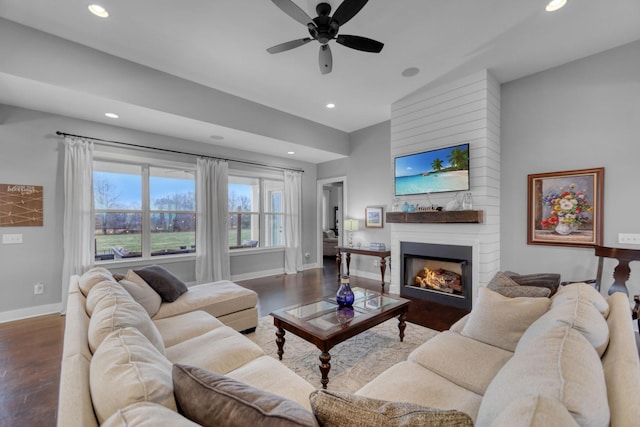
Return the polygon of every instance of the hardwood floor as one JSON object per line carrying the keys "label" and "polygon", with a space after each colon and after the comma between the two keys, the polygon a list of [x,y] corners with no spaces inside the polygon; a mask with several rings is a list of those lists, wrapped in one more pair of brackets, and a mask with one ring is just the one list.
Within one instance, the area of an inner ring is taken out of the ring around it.
{"label": "hardwood floor", "polygon": [[[57,401],[65,317],[55,314],[0,324],[0,427],[19,426],[56,426]],[[241,285],[254,290],[259,294],[259,317],[266,316],[275,309],[290,305],[307,302],[336,292],[339,285],[335,263],[332,258],[323,269],[308,270],[296,275],[282,275],[236,282]],[[438,330],[444,330],[467,312],[462,310],[414,300],[409,309],[408,321]],[[379,281],[351,276],[352,287],[358,286],[380,291]]]}

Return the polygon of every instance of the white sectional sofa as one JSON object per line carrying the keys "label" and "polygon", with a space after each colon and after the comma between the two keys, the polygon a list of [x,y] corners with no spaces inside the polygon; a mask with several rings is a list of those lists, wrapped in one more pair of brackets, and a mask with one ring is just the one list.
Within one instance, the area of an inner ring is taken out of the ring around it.
{"label": "white sectional sofa", "polygon": [[[150,301],[140,298],[140,303],[103,268],[95,268],[81,276],[71,278],[65,325],[57,425],[61,427],[89,427],[103,424],[111,426],[130,425],[169,426],[196,425],[177,413],[172,382],[172,365],[177,364],[197,367],[229,377],[296,402],[308,411],[310,407],[308,396],[315,388],[275,359],[265,355],[261,348],[235,329],[249,329],[256,326],[253,316],[238,315],[238,300],[253,298],[255,306],[255,293],[230,282],[212,283],[210,287],[219,287],[220,304],[213,303],[210,296],[202,287],[192,287],[173,303],[163,303],[152,320],[147,311]],[[224,324],[209,312],[228,320],[233,327]]]}
{"label": "white sectional sofa", "polygon": [[[406,361],[395,364],[354,394],[318,390],[273,358],[267,356],[249,339],[200,309],[153,320],[141,305],[102,268],[72,279],[67,314],[61,376],[58,426],[170,426],[227,425],[221,407],[226,407],[229,394],[209,396],[212,386],[206,385],[184,394],[174,383],[176,376],[188,380],[203,377],[218,384],[229,378],[282,397],[296,407],[283,412],[297,415],[291,425],[331,425],[344,426],[397,425],[401,421],[429,425],[433,416],[442,425],[493,427],[546,426],[632,427],[640,425],[640,359],[635,345],[628,297],[620,292],[605,298],[585,283],[561,287],[553,297],[508,297],[485,287],[480,288],[471,313],[412,352]],[[234,410],[230,416],[249,425],[262,425],[251,406]],[[186,401],[201,405],[199,415],[187,414],[182,406]],[[222,375],[211,380],[208,371]],[[131,376],[131,364],[136,367],[136,375]],[[185,309],[199,305],[192,301]],[[192,422],[197,415],[202,421]]]}

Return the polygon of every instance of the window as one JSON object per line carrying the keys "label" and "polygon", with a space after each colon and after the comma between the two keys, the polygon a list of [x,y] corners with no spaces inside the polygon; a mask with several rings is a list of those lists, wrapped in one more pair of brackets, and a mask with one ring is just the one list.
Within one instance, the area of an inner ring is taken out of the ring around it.
{"label": "window", "polygon": [[228,223],[229,237],[229,245],[231,249],[264,247],[275,247],[284,246],[283,181],[275,179],[259,177],[229,175],[229,191],[228,195],[229,217]]}
{"label": "window", "polygon": [[94,161],[93,177],[94,181],[95,239],[95,257],[97,261],[114,259],[137,258],[189,253],[195,252],[195,171],[141,164],[119,163],[107,161]]}

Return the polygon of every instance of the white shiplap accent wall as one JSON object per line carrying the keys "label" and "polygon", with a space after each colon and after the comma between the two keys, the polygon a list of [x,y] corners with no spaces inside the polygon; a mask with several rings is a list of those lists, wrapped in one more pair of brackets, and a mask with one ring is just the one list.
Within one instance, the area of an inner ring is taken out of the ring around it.
{"label": "white shiplap accent wall", "polygon": [[[444,85],[419,91],[393,104],[391,119],[391,162],[397,156],[464,143],[470,143],[470,180],[474,209],[483,210],[485,219],[484,224],[391,224],[391,247],[393,264],[390,292],[399,292],[401,262],[399,255],[401,241],[473,246],[473,299],[475,300],[478,287],[487,283],[499,269],[500,251],[500,85],[487,71],[480,72]],[[443,206],[454,197],[456,193],[443,193],[426,196],[401,196],[401,205],[405,201],[427,205],[435,204]]]}

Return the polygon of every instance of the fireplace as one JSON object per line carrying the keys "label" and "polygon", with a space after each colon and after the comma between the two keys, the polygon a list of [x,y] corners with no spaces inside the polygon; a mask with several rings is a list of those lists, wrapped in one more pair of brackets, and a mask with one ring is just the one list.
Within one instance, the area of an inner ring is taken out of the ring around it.
{"label": "fireplace", "polygon": [[400,295],[427,300],[454,307],[471,310],[472,304],[472,256],[473,248],[469,246],[407,242],[400,242],[400,256],[402,261],[400,275]]}

